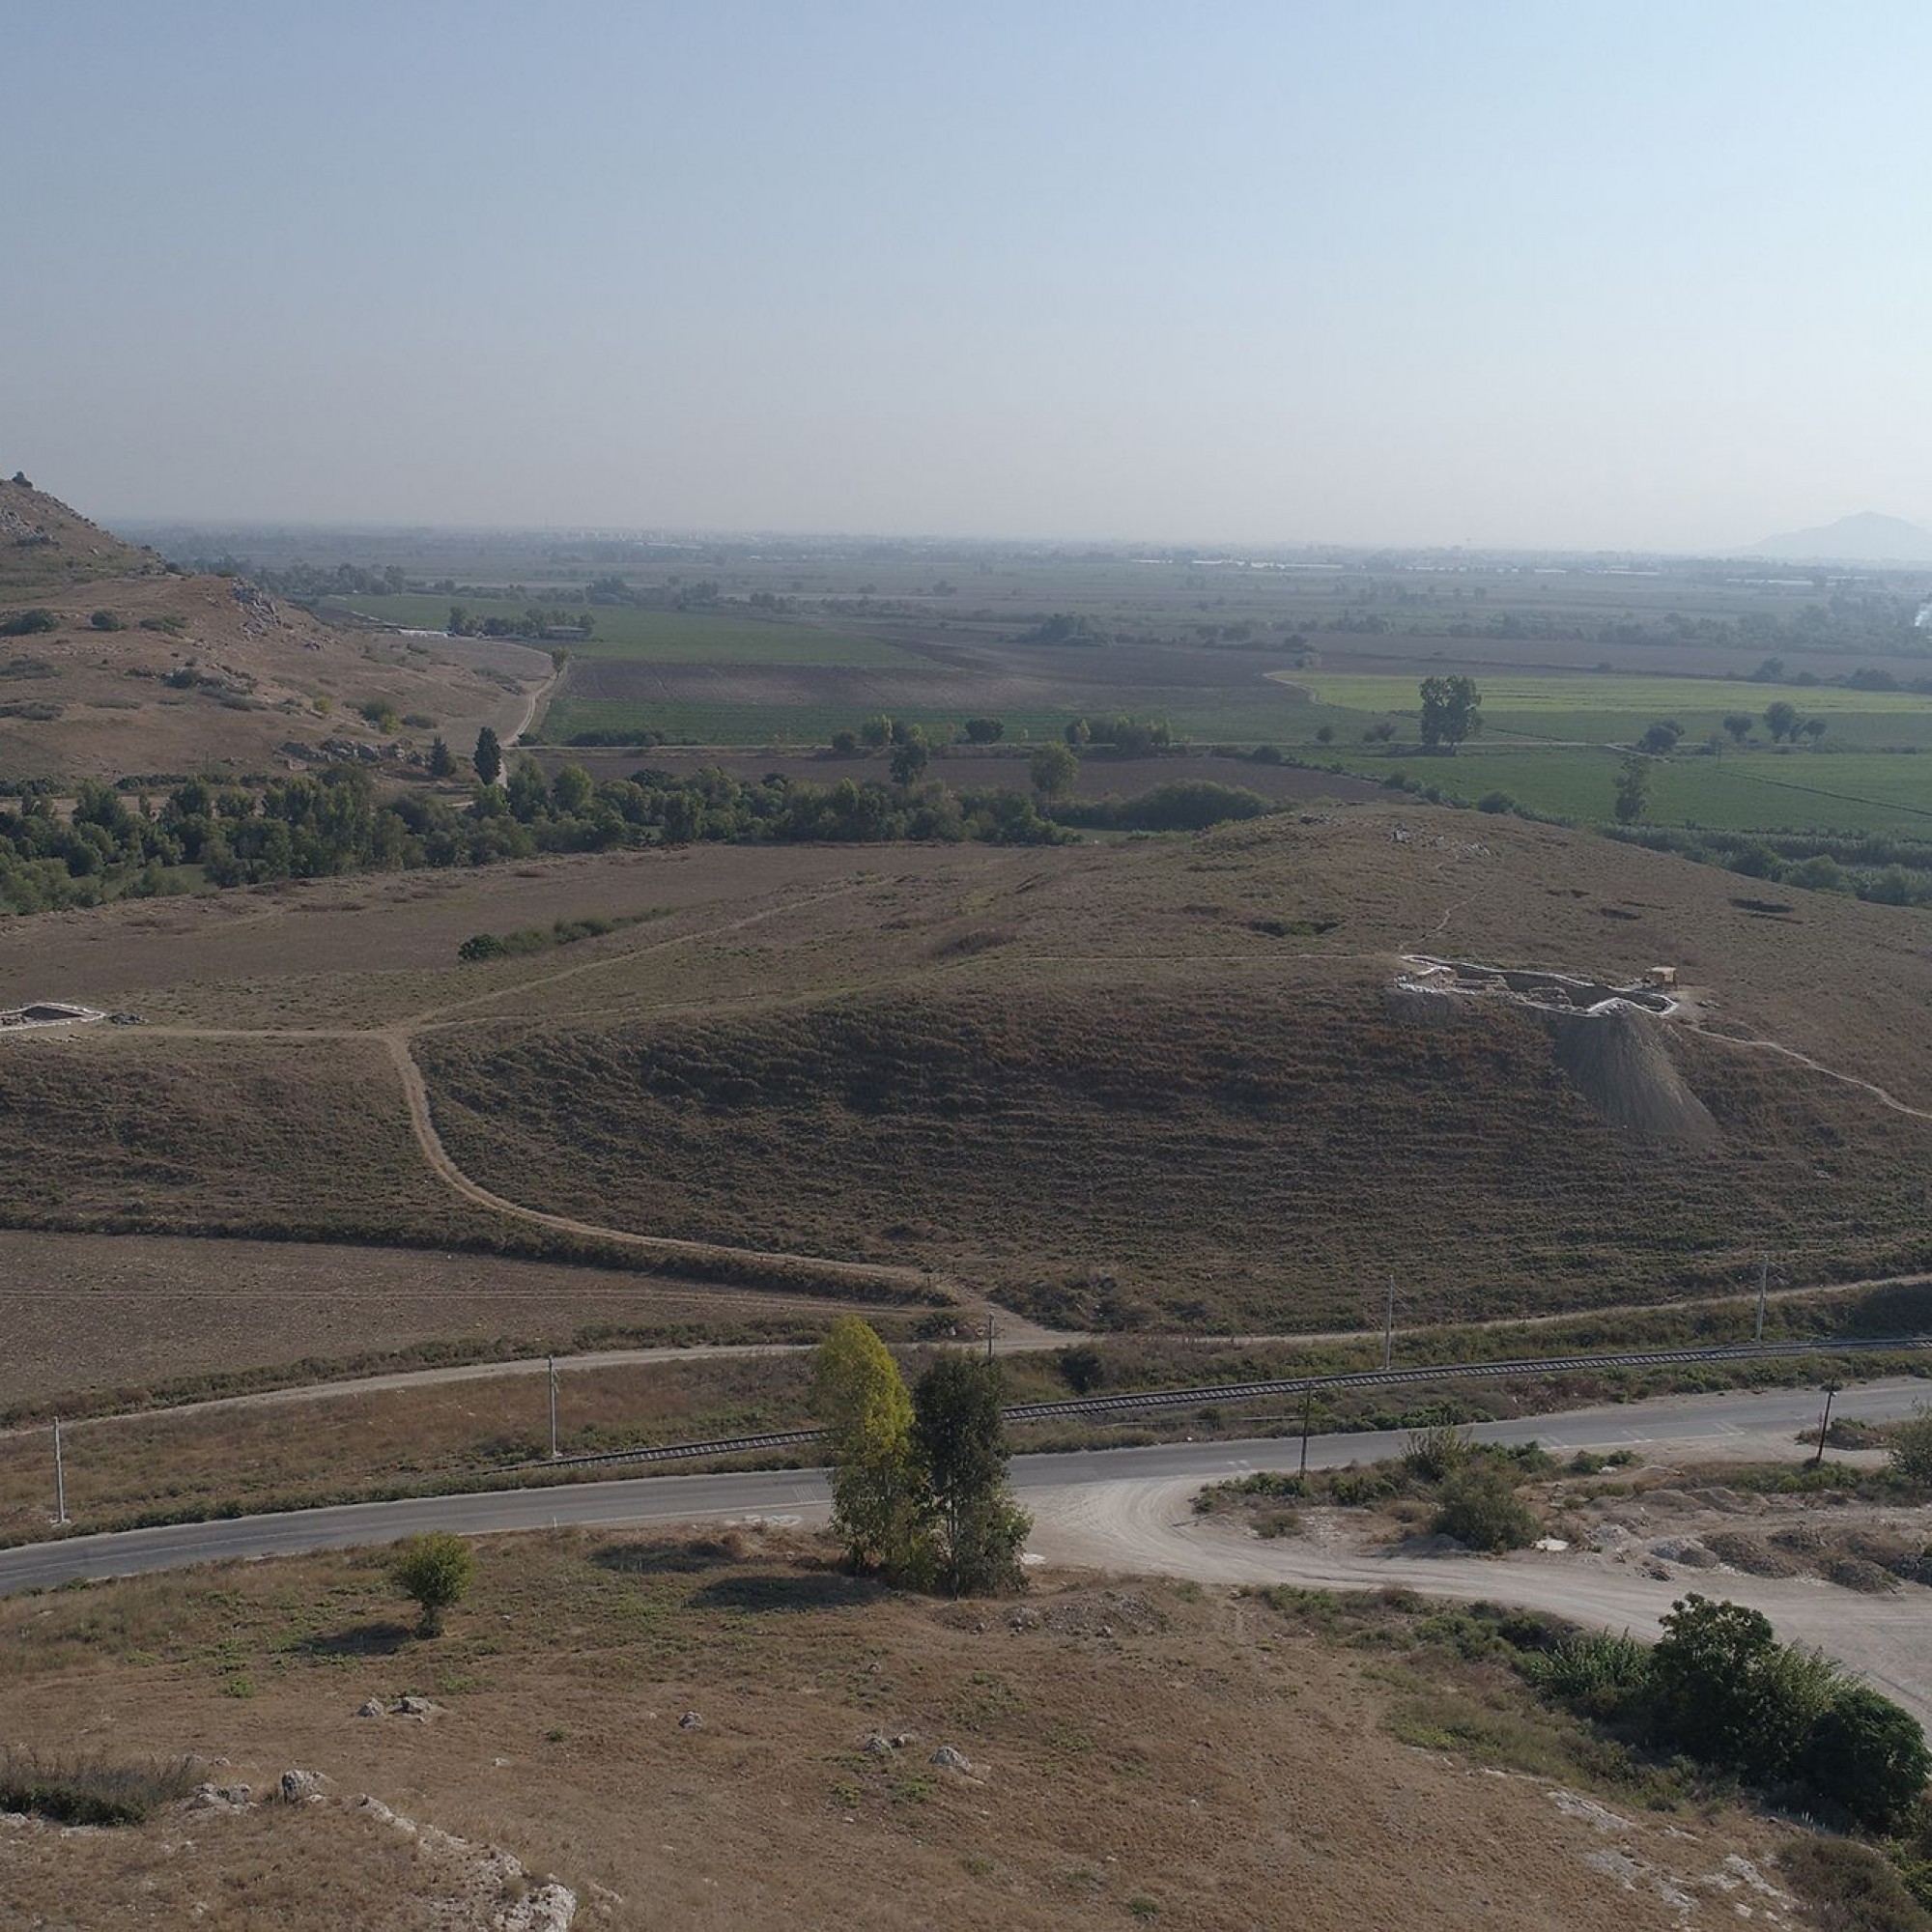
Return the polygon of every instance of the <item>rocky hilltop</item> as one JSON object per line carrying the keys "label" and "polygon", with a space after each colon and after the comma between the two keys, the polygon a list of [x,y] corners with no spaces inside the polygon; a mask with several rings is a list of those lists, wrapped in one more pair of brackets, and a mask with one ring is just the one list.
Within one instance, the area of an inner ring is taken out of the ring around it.
{"label": "rocky hilltop", "polygon": [[507,733],[523,720],[526,695],[550,669],[539,652],[367,630],[337,630],[240,578],[185,574],[155,553],[125,542],[17,474],[0,485],[0,779],[68,781],[270,771],[339,756],[407,766],[440,732],[460,754],[484,723]]}

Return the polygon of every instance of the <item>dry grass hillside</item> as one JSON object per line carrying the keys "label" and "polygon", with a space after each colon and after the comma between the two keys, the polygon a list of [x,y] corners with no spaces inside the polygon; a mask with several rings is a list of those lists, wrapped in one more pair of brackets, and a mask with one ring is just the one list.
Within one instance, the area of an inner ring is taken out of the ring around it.
{"label": "dry grass hillside", "polygon": [[[1719,1042],[1725,1032],[1776,1041],[1932,1113],[1925,1045],[1911,1023],[1932,987],[1922,917],[1811,895],[1783,915],[1740,907],[1730,876],[1566,833],[1373,810],[1166,844],[1021,860],[965,899],[885,881],[848,903],[843,940],[765,945],[754,991],[727,960],[713,1000],[687,980],[672,1001],[621,970],[425,1035],[418,1047],[449,1149],[491,1186],[588,1218],[830,1254],[916,1258],[988,1282],[1027,1308],[1083,1322],[1159,1318],[1249,1328],[1362,1319],[1392,1269],[1411,1317],[1447,1317],[1692,1292],[1735,1279],[1767,1245],[1796,1276],[1907,1266],[1922,1257],[1932,1122],[1779,1052]],[[1417,947],[1616,979],[1664,959],[1700,982],[1703,1024],[1546,1015],[1505,1003],[1392,993],[1402,952]]]}
{"label": "dry grass hillside", "polygon": [[59,499],[36,488],[17,471],[11,480],[0,482],[0,587],[10,599],[32,592],[62,590],[100,579],[166,574],[166,564],[156,552],[126,542],[86,519]]}
{"label": "dry grass hillside", "polygon": [[[0,933],[0,1001],[69,996],[141,1011],[148,1026],[0,1040],[0,1131],[15,1224],[497,1245],[549,1239],[534,1211],[609,1229],[927,1269],[1071,1324],[1152,1321],[1221,1332],[1351,1323],[1375,1314],[1393,1271],[1406,1321],[1662,1299],[1737,1286],[1768,1249],[1787,1280],[1865,1277],[1924,1264],[1932,1128],[1932,1044],[1915,1021],[1932,995],[1924,915],[1815,894],[1770,901],[1747,880],[1586,836],[1442,810],[1364,806],[1184,838],[1037,849],[712,848],[554,861],[474,873],[346,880],[20,921]],[[1405,952],[1619,979],[1664,960],[1694,983],[1695,1019],[1585,1019],[1488,1000],[1394,991]],[[455,960],[462,937],[595,915],[636,922],[594,940],[472,966]],[[408,1135],[394,1052],[406,1040],[448,1158],[508,1208],[464,1201]]]}
{"label": "dry grass hillside", "polygon": [[[287,768],[292,753],[332,738],[373,757],[397,760],[440,731],[461,752],[484,722],[508,730],[523,719],[525,696],[551,668],[541,653],[498,646],[457,659],[442,642],[329,628],[238,579],[176,575],[154,554],[124,544],[42,491],[0,482],[0,625],[37,609],[53,612],[54,628],[0,638],[0,772],[11,778],[117,778]],[[360,714],[364,705],[388,706],[394,722],[373,724]]]}
{"label": "dry grass hillside", "polygon": [[[187,1774],[232,1795],[162,1805],[145,1824],[74,1833],[0,1815],[0,1907],[10,1923],[205,1925],[209,1930],[557,1926],[567,1889],[578,1928],[871,1926],[1232,1928],[1291,1922],[1307,1928],[1653,1928],[1818,1925],[1799,1893],[1807,1835],[1743,1811],[1622,1780],[1577,1722],[1543,1711],[1481,1652],[1481,1624],[1383,1605],[1331,1622],[1258,1594],[1074,1576],[1049,1577],[1023,1602],[952,1605],[894,1595],[833,1572],[816,1543],[743,1527],[679,1541],[541,1534],[481,1547],[477,1590],[437,1640],[414,1640],[371,1551],[217,1569],[0,1603],[0,1670],[9,1743],[54,1758],[139,1765],[197,1754]],[[280,1776],[315,1773],[313,1801],[281,1803]]]}

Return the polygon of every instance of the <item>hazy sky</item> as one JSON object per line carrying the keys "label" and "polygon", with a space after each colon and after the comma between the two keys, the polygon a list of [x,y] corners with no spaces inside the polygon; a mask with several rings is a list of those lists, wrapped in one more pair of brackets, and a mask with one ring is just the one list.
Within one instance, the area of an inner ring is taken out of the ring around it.
{"label": "hazy sky", "polygon": [[0,196],[0,460],[97,515],[1703,548],[1871,507],[1932,525],[1932,256],[1923,221],[1932,182],[1932,9],[1921,0],[1465,0],[1221,4],[636,0],[422,4],[422,0],[0,0],[0,88],[10,159]]}

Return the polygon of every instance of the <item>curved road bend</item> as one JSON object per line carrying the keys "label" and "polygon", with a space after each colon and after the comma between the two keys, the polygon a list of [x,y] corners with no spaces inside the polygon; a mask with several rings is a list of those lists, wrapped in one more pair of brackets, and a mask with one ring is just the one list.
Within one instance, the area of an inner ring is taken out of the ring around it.
{"label": "curved road bend", "polygon": [[[801,1515],[825,1509],[829,1491],[822,1471],[801,1470],[659,1477],[547,1486],[344,1506],[74,1537],[0,1551],[0,1593],[230,1559],[248,1559],[390,1542],[431,1528],[479,1535],[560,1526],[621,1528],[682,1523],[722,1517]],[[1755,1436],[1768,1454],[1817,1419],[1819,1402],[1814,1390],[1667,1398],[1476,1426],[1478,1440],[1501,1443],[1539,1441],[1553,1453],[1605,1452],[1662,1442],[1735,1449]],[[1301,1455],[1298,1437],[1281,1437],[1015,1457],[1014,1484],[1023,1493],[1110,1484],[1204,1483],[1258,1469],[1293,1469]],[[1835,1415],[1879,1420],[1907,1414],[1926,1396],[1926,1383],[1905,1377],[1852,1386],[1836,1397]],[[1406,1431],[1312,1436],[1308,1454],[1311,1466],[1335,1466],[1400,1454]],[[1504,1571],[1485,1565],[1492,1591],[1503,1585]]]}

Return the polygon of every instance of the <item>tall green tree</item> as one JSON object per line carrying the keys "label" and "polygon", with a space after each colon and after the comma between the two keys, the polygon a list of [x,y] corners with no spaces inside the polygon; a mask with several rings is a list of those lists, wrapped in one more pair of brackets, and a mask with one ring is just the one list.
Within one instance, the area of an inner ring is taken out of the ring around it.
{"label": "tall green tree", "polygon": [[1614,811],[1619,823],[1634,823],[1641,819],[1649,809],[1652,789],[1652,761],[1642,754],[1634,753],[1624,757],[1615,787]]}
{"label": "tall green tree", "polygon": [[1764,721],[1775,744],[1789,736],[1795,736],[1800,721],[1800,715],[1796,707],[1786,700],[1778,700],[1768,706],[1764,714]]}
{"label": "tall green tree", "polygon": [[1451,751],[1481,729],[1481,696],[1473,679],[1464,675],[1434,676],[1421,680],[1420,691],[1421,705],[1420,727],[1424,744],[1432,749],[1446,747]]}
{"label": "tall green tree", "polygon": [[572,763],[560,768],[552,783],[551,798],[557,811],[566,816],[581,816],[588,810],[594,795],[594,782],[588,771],[581,765]]}
{"label": "tall green tree", "polygon": [[922,728],[915,724],[911,726],[905,738],[895,740],[890,762],[893,780],[902,786],[912,785],[923,773],[930,757],[930,747]]}
{"label": "tall green tree", "polygon": [[918,1582],[928,1566],[926,1489],[914,1439],[914,1408],[899,1369],[874,1329],[858,1317],[843,1317],[834,1324],[812,1357],[811,1408],[824,1427],[833,1458],[834,1522],[855,1570],[883,1572],[896,1580]]}
{"label": "tall green tree", "polygon": [[1035,789],[1044,798],[1059,798],[1071,791],[1079,774],[1079,758],[1066,745],[1047,743],[1034,753],[1030,767],[1031,780]]}
{"label": "tall green tree", "polygon": [[434,737],[428,758],[427,770],[430,776],[439,779],[445,779],[454,775],[456,768],[455,761],[444,739],[440,735]]}
{"label": "tall green tree", "polygon": [[930,1490],[934,1516],[938,1580],[955,1597],[1019,1587],[1025,1581],[1020,1556],[1032,1520],[1014,1504],[1008,1478],[1009,1453],[1002,1410],[1002,1379],[995,1364],[954,1353],[941,1356],[922,1376],[914,1391],[914,1435]]}
{"label": "tall green tree", "polygon": [[479,731],[472,761],[479,782],[488,787],[496,784],[502,772],[503,760],[499,739],[494,728],[486,724]]}

